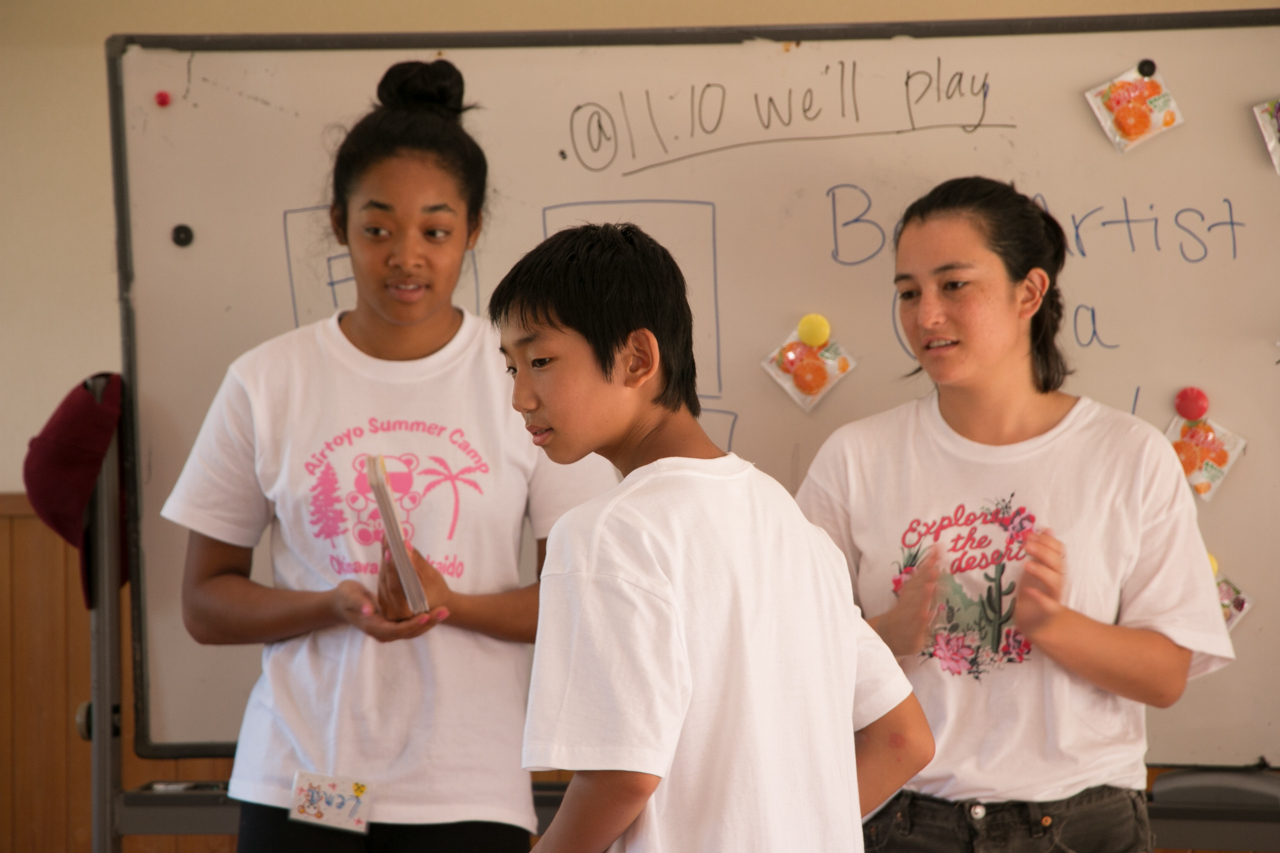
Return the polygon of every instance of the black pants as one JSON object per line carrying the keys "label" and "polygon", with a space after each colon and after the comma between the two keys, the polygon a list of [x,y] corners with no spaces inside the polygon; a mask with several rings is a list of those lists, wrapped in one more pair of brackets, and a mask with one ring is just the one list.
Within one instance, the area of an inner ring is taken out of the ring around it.
{"label": "black pants", "polygon": [[441,824],[404,824],[370,823],[367,836],[291,820],[286,809],[241,801],[237,853],[402,853],[455,853],[529,853],[530,835],[527,830],[507,824],[475,821]]}
{"label": "black pants", "polygon": [[866,853],[1023,853],[1149,853],[1154,847],[1144,792],[1099,785],[1064,800],[1037,803],[1021,802],[978,803],[974,801],[955,802],[907,791],[900,792],[863,826]]}

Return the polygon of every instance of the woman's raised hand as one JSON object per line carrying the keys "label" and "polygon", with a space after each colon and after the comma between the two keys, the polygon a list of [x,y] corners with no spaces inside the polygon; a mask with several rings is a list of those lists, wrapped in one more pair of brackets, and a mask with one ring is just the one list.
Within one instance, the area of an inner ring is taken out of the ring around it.
{"label": "woman's raised hand", "polygon": [[935,546],[929,550],[921,562],[916,566],[902,586],[897,603],[892,609],[878,617],[867,620],[886,643],[895,656],[913,655],[921,651],[927,640],[934,614],[940,554],[939,547]]}
{"label": "woman's raised hand", "polygon": [[1030,533],[1024,543],[1028,559],[1024,562],[1022,579],[1016,592],[1014,618],[1019,631],[1026,637],[1034,642],[1039,631],[1056,616],[1067,609],[1061,602],[1065,579],[1065,545],[1047,531]]}

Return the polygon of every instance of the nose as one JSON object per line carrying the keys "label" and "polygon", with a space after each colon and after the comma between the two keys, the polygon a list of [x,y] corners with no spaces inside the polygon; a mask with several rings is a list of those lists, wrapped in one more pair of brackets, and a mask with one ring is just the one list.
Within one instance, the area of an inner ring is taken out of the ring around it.
{"label": "nose", "polygon": [[532,384],[527,370],[523,371],[518,370],[513,378],[512,405],[515,410],[523,415],[534,411],[537,406],[536,396],[533,392]]}
{"label": "nose", "polygon": [[941,298],[935,289],[930,287],[923,287],[915,302],[916,320],[921,328],[934,328],[940,325],[945,318],[945,313]]}
{"label": "nose", "polygon": [[424,242],[416,232],[411,230],[406,230],[396,235],[390,244],[390,254],[388,258],[388,266],[403,270],[417,269],[425,264],[425,257],[422,250]]}

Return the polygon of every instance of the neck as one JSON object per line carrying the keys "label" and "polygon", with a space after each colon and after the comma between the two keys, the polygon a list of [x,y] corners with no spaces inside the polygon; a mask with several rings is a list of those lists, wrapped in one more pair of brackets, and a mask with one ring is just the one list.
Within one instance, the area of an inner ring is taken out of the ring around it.
{"label": "neck", "polygon": [[940,414],[948,425],[961,436],[977,443],[989,445],[1006,445],[1028,440],[1051,430],[1072,408],[1077,398],[1057,391],[1046,393],[1038,392],[1029,376],[1018,379],[1011,378],[1004,381],[995,378],[975,386],[938,386],[938,398]]}
{"label": "neck", "polygon": [[360,308],[343,314],[339,320],[340,329],[351,343],[366,355],[383,360],[404,361],[424,358],[438,351],[451,341],[461,327],[463,315],[459,309],[451,306],[448,311],[440,311],[422,322],[407,327],[383,322]]}
{"label": "neck", "polygon": [[673,412],[655,404],[644,416],[639,419],[616,446],[598,451],[626,476],[636,469],[663,458],[677,457],[709,459],[727,455],[708,438],[698,422],[686,408]]}

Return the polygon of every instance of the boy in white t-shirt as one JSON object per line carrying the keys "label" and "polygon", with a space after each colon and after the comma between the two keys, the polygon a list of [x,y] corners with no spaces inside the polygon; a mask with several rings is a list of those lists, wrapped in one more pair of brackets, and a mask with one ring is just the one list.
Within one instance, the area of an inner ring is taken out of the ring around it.
{"label": "boy in white t-shirt", "polygon": [[565,514],[550,533],[541,585],[538,630],[523,753],[525,767],[578,770],[539,851],[643,851],[862,850],[861,819],[929,761],[934,746],[923,714],[890,651],[860,617],[842,555],[824,532],[807,522],[786,490],[746,462],[717,448],[699,427],[690,313],[683,277],[670,254],[635,226],[588,225],[555,234],[520,261],[495,291],[489,307],[514,384],[513,405],[524,417],[533,442],[562,464],[596,451],[625,474],[619,487]]}

